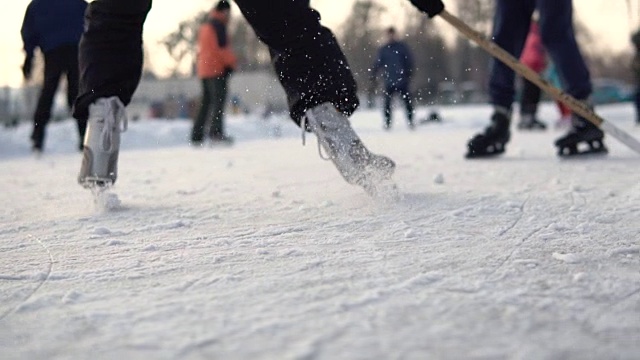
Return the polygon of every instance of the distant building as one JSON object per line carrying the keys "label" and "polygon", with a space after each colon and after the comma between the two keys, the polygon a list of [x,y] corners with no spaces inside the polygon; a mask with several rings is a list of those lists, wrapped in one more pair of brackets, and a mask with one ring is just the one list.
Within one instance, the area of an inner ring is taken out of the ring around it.
{"label": "distant building", "polygon": [[[201,85],[197,78],[175,78],[163,79],[143,78],[140,83],[128,108],[129,119],[151,118],[155,117],[172,119],[179,118],[193,118],[201,95]],[[287,111],[286,96],[275,75],[270,71],[235,72],[229,81],[228,106],[233,106],[232,110],[263,114],[269,111]],[[10,124],[31,119],[36,105],[39,90],[38,86],[28,86],[21,88],[14,88],[4,87],[0,88],[0,125]],[[53,110],[53,119],[61,119],[70,117],[64,98],[65,87],[60,88],[56,97]]]}
{"label": "distant building", "polygon": [[[128,108],[129,117],[133,119],[154,117],[167,118],[193,118],[193,112],[197,107],[201,94],[201,85],[198,78],[170,78],[168,79],[143,79],[140,83],[131,103]],[[254,71],[250,72],[237,72],[233,74],[229,82],[228,98],[230,107],[232,99],[235,107],[247,111],[262,113],[266,109],[286,109],[286,96],[281,86],[273,73],[268,71]]]}

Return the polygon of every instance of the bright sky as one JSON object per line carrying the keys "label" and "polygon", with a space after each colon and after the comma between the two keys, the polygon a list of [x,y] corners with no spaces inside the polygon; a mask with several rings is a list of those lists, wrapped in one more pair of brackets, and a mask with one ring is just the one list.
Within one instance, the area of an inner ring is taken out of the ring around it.
{"label": "bright sky", "polygon": [[[630,51],[629,36],[632,26],[638,23],[636,5],[638,1],[634,0],[630,1],[634,5],[633,16],[628,16],[627,0],[580,0],[575,2],[577,14],[595,35],[599,35],[598,44],[594,45],[599,47],[606,51]],[[22,44],[19,32],[26,7],[30,0],[3,0],[3,9],[0,13],[0,65],[0,85],[20,86],[22,82],[22,75],[20,69],[23,59]],[[152,9],[145,26],[145,41],[151,52],[153,65],[159,69],[166,68],[166,59],[161,48],[157,44],[162,37],[173,30],[177,23],[202,9],[207,9],[216,1],[208,0],[184,0],[180,1],[166,0],[155,0]],[[338,26],[348,13],[354,0],[337,1],[333,0],[316,0],[310,2],[323,14],[323,23],[331,27]],[[399,20],[390,15],[384,21],[389,24]],[[239,15],[237,10],[234,6],[235,15]],[[443,27],[443,31],[449,31],[447,27]],[[394,6],[387,4],[390,9]]]}

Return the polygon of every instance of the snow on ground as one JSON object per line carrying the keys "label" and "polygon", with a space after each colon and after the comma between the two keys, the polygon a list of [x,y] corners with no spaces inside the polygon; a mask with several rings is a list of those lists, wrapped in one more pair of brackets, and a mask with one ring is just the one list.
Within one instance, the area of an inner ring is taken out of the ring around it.
{"label": "snow on ground", "polygon": [[[120,179],[110,195],[122,204],[108,211],[95,206],[92,195],[74,183],[81,156],[75,150],[75,129],[71,121],[51,125],[45,156],[35,160],[28,152],[29,126],[0,131],[0,346],[2,359],[469,359],[638,359],[640,343],[640,157],[610,138],[608,157],[577,160],[558,160],[551,142],[562,132],[514,133],[506,155],[495,160],[463,160],[466,140],[485,125],[491,110],[485,106],[440,108],[444,123],[420,126],[416,132],[408,132],[399,111],[391,133],[380,131],[380,113],[365,109],[353,117],[354,126],[371,149],[391,156],[398,164],[396,179],[404,198],[396,204],[371,201],[362,190],[344,183],[331,164],[319,158],[313,135],[302,148],[298,129],[282,121],[281,137],[272,137],[276,120],[268,126],[251,117],[231,117],[229,127],[238,142],[233,148],[192,148],[185,144],[190,125],[185,121],[143,121],[129,124],[120,158]],[[633,109],[629,104],[599,108],[600,114],[640,138],[640,127],[633,127]],[[541,117],[555,119],[555,108],[545,104]]]}

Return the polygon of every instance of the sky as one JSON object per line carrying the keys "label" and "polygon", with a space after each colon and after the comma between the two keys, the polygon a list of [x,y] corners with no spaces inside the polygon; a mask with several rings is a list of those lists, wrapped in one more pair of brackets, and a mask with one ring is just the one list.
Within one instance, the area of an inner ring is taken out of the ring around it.
{"label": "sky", "polygon": [[[628,14],[627,0],[582,0],[574,2],[577,16],[584,21],[593,34],[599,35],[596,46],[605,51],[630,51],[629,38],[633,25],[638,24],[637,0],[631,0],[633,16]],[[210,0],[183,0],[179,2],[168,0],[155,0],[145,26],[145,42],[150,51],[153,65],[159,73],[168,68],[167,57],[158,42],[167,34],[174,30],[175,24],[201,10],[209,8],[214,2]],[[20,68],[24,58],[20,33],[20,29],[25,10],[30,0],[3,0],[2,9],[0,13],[0,65],[0,86],[8,86],[18,87],[23,83]],[[322,13],[324,24],[330,27],[339,26],[349,12],[350,8],[355,0],[315,0],[310,3]],[[396,23],[400,16],[391,13],[384,19],[385,25]],[[449,32],[455,31],[445,25],[442,31]],[[235,14],[239,15],[238,9],[234,7]],[[390,9],[393,5],[386,4]]]}

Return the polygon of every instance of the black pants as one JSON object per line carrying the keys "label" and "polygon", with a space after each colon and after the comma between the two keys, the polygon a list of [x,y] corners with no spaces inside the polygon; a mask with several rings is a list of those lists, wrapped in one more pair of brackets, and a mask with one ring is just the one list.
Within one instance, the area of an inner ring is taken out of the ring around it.
{"label": "black pants", "polygon": [[220,77],[201,79],[202,85],[202,101],[201,106],[193,126],[191,138],[192,142],[197,143],[202,142],[207,125],[209,125],[208,133],[210,139],[219,139],[225,136],[224,127],[224,110],[227,94],[227,84],[228,76],[222,76]]}
{"label": "black pants", "polygon": [[521,114],[532,115],[536,115],[541,96],[541,90],[538,86],[526,79],[523,79],[523,84],[521,102]]}
{"label": "black pants", "polygon": [[[34,117],[34,125],[31,137],[35,149],[42,150],[46,133],[46,127],[51,117],[51,111],[55,95],[57,91],[61,77],[66,74],[67,84],[67,102],[70,109],[78,93],[78,47],[74,45],[66,45],[48,51],[44,53],[44,83],[38,101]],[[81,144],[86,128],[86,119],[82,119],[77,121],[79,135]]]}
{"label": "black pants", "polygon": [[384,108],[385,128],[389,128],[391,125],[392,110],[391,107],[392,98],[395,93],[399,94],[404,102],[406,111],[408,124],[411,125],[413,124],[413,104],[411,96],[407,85],[393,86],[395,85],[387,85],[384,92],[383,96],[384,100]]}
{"label": "black pants", "polygon": [[[330,30],[321,26],[319,14],[309,7],[309,0],[236,0],[235,2],[260,39],[270,47],[276,71],[288,97],[291,118],[298,123],[306,110],[324,102],[331,102],[341,111],[349,115],[358,107],[356,84],[343,53]],[[89,104],[101,97],[118,96],[125,105],[129,103],[140,79],[142,64],[142,28],[147,14],[151,7],[151,0],[94,0],[89,6],[87,13],[88,24],[80,44],[80,65],[81,71],[80,92],[74,113],[75,117],[86,117]]]}

